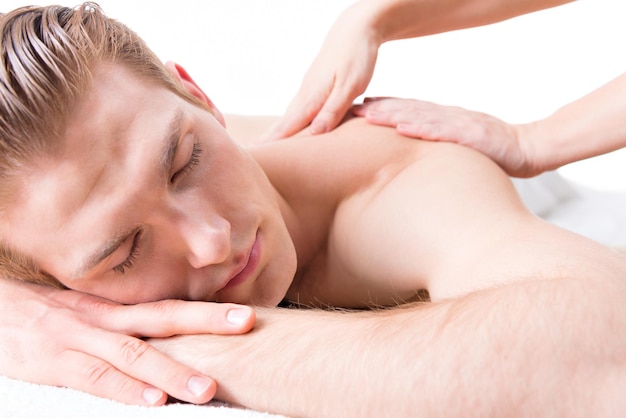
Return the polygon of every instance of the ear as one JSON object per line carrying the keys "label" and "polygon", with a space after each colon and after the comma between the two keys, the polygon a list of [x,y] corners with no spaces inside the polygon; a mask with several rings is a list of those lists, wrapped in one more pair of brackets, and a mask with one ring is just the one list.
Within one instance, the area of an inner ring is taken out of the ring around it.
{"label": "ear", "polygon": [[183,87],[188,93],[197,98],[208,106],[211,112],[222,125],[225,126],[225,121],[223,115],[209,98],[195,82],[184,68],[180,65],[169,60],[165,65],[170,73]]}

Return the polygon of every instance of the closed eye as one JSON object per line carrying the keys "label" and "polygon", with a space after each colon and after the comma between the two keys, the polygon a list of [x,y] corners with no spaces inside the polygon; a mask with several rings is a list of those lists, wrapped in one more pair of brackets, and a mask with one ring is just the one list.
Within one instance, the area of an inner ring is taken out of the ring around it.
{"label": "closed eye", "polygon": [[124,261],[113,268],[115,272],[122,274],[126,273],[127,270],[131,268],[136,260],[137,256],[139,252],[139,243],[142,233],[141,229],[135,235],[133,239],[131,247],[129,253],[127,257]]}
{"label": "closed eye", "polygon": [[187,163],[182,168],[172,175],[169,182],[175,182],[177,178],[186,174],[192,170],[194,166],[198,164],[200,160],[201,150],[198,143],[194,142],[191,154],[189,159]]}

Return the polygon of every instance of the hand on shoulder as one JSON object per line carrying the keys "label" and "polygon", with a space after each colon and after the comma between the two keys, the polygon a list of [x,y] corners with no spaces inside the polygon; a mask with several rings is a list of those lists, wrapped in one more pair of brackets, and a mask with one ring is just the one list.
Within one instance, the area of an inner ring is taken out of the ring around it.
{"label": "hand on shoulder", "polygon": [[529,177],[539,174],[540,170],[533,162],[531,148],[528,142],[521,139],[519,126],[509,124],[488,114],[468,110],[458,107],[444,106],[429,102],[413,99],[387,98],[368,99],[361,105],[353,106],[353,113],[364,118],[372,124],[394,127],[401,134],[408,137],[432,141],[452,142],[472,148],[488,156],[510,175],[518,177]]}

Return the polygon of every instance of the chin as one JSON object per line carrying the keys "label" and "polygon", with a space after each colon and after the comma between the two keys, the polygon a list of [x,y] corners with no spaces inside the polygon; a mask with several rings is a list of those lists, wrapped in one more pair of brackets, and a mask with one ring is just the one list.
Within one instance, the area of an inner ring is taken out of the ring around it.
{"label": "chin", "polygon": [[291,279],[286,280],[285,271],[280,274],[269,274],[264,270],[253,282],[236,289],[229,290],[227,293],[222,293],[216,296],[216,302],[223,303],[231,303],[262,307],[276,307],[283,299],[291,282]]}
{"label": "chin", "polygon": [[249,305],[263,307],[276,307],[284,298],[287,292],[287,290],[291,281],[285,286],[280,286],[285,280],[281,280],[280,282],[271,284],[273,286],[261,286],[262,290],[253,293],[248,302]]}
{"label": "chin", "polygon": [[255,284],[256,291],[251,294],[249,303],[254,306],[271,307],[276,307],[283,301],[292,282],[297,268],[297,263],[294,250],[292,255],[274,261],[273,266],[269,266],[266,270],[262,272]]}

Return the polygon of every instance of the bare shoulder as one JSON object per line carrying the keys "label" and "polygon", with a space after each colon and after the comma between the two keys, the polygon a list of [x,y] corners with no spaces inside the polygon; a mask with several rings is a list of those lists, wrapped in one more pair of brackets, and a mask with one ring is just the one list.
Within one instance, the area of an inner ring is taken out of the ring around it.
{"label": "bare shoulder", "polygon": [[296,212],[303,214],[301,222],[324,233],[313,257],[308,258],[307,275],[302,276],[296,293],[299,300],[322,300],[341,306],[387,305],[413,298],[418,291],[427,290],[433,300],[454,297],[476,290],[522,280],[541,278],[590,278],[598,275],[598,265],[623,267],[623,262],[607,249],[589,240],[541,221],[525,208],[509,178],[494,162],[476,151],[455,144],[420,141],[399,136],[393,129],[372,126],[359,119],[352,119],[328,135],[283,141],[264,156],[269,175],[296,205]]}
{"label": "bare shoulder", "polygon": [[[315,136],[301,134],[296,137],[272,143],[247,147],[259,162],[279,189],[287,189],[294,184],[304,185],[315,181],[315,189],[334,193],[337,199],[344,200],[359,192],[370,191],[379,188],[408,167],[418,162],[422,175],[413,177],[415,182],[424,182],[424,186],[437,185],[442,186],[447,182],[462,181],[464,185],[497,183],[504,188],[512,190],[508,177],[489,159],[476,151],[455,144],[430,142],[406,138],[390,128],[371,125],[361,118],[352,118],[328,134]],[[437,177],[428,177],[436,173]]]}
{"label": "bare shoulder", "polygon": [[[250,151],[264,169],[272,182],[289,203],[304,229],[301,240],[316,238],[316,243],[302,258],[307,274],[300,277],[297,297],[300,301],[319,300],[342,306],[386,305],[411,298],[424,289],[443,297],[480,287],[490,280],[504,280],[507,276],[480,268],[475,263],[481,254],[501,245],[502,238],[513,230],[517,231],[520,219],[530,220],[508,177],[488,158],[468,148],[453,144],[421,141],[400,136],[393,129],[369,125],[361,119],[352,119],[329,134],[313,137],[303,136],[254,148]],[[465,283],[454,282],[449,277],[464,277]]]}

